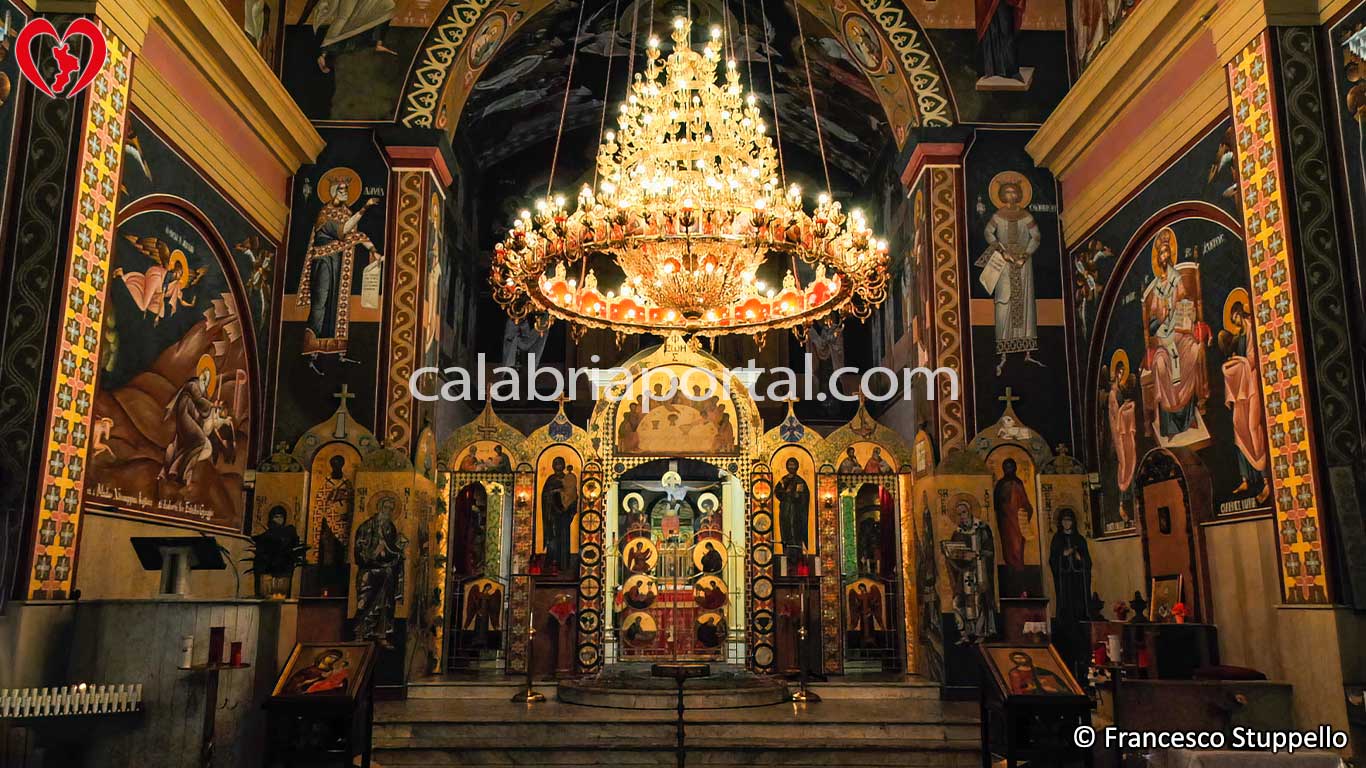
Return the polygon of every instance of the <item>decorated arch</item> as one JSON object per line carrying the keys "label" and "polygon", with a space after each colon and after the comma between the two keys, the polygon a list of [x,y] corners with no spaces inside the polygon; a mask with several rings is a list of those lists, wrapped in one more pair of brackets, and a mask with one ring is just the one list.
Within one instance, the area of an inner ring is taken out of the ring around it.
{"label": "decorated arch", "polygon": [[[842,0],[832,3],[809,0],[797,0],[801,9],[811,14],[843,45],[875,90],[899,146],[903,145],[912,128],[953,125],[957,120],[953,98],[940,61],[923,29],[901,0]],[[408,127],[432,128],[456,125],[469,94],[503,43],[514,36],[520,27],[552,5],[546,0],[513,3],[507,0],[453,0],[430,28],[411,67],[398,107],[398,123]]]}

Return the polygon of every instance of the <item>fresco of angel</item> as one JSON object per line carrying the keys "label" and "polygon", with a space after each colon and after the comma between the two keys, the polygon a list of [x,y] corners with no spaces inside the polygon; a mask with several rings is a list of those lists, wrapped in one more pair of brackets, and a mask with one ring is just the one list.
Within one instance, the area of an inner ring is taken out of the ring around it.
{"label": "fresco of angel", "polygon": [[128,272],[121,268],[116,268],[112,276],[122,280],[138,308],[144,312],[143,318],[152,317],[155,326],[182,308],[195,306],[197,299],[188,296],[188,292],[205,276],[206,268],[191,268],[185,253],[179,249],[173,250],[157,237],[138,238],[127,234],[124,238],[155,263],[142,272]]}

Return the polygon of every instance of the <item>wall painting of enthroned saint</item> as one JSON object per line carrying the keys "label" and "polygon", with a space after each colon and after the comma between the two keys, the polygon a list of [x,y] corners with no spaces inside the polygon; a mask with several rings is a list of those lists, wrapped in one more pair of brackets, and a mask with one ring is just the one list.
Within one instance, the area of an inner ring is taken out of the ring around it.
{"label": "wall painting of enthroned saint", "polygon": [[354,207],[362,193],[361,179],[355,171],[348,168],[334,168],[323,175],[318,184],[318,194],[323,205],[310,232],[298,293],[298,305],[309,308],[302,350],[310,359],[310,367],[321,375],[315,364],[319,355],[337,355],[342,362],[357,362],[347,356],[355,259],[359,251],[367,252],[367,264],[362,273],[362,304],[377,306],[383,272],[383,257],[368,236],[358,229],[361,219],[370,208],[380,203],[379,197],[368,198],[358,209]]}
{"label": "wall painting of enthroned saint", "polygon": [[1211,336],[1209,326],[1204,322],[1199,263],[1178,260],[1179,245],[1175,232],[1169,227],[1159,231],[1152,245],[1151,261],[1154,278],[1143,291],[1143,317],[1147,349],[1143,393],[1157,441],[1163,447],[1199,446],[1210,438],[1203,414],[1210,391],[1206,352]]}
{"label": "wall painting of enthroned saint", "polygon": [[1102,342],[1096,362],[1093,417],[1102,491],[1097,534],[1118,534],[1132,530],[1137,519],[1137,490],[1143,457],[1154,448],[1186,448],[1208,472],[1216,515],[1260,513],[1270,507],[1268,431],[1245,245],[1229,225],[1212,218],[1189,216],[1162,225],[1122,261],[1130,263],[1108,312],[1097,317]]}

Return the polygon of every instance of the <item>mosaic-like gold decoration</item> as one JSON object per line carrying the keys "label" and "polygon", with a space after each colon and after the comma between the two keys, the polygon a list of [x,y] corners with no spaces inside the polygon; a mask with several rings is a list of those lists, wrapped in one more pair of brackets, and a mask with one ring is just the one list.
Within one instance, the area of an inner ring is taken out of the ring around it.
{"label": "mosaic-like gold decoration", "polygon": [[[937,167],[930,170],[932,244],[934,263],[935,323],[936,365],[956,371],[963,371],[962,340],[961,282],[958,259],[960,247],[957,211],[959,168]],[[940,450],[946,452],[951,448],[964,446],[966,438],[966,423],[962,402],[950,397],[950,383],[944,378],[940,383],[936,401],[938,409]]]}
{"label": "mosaic-like gold decoration", "polygon": [[48,401],[51,409],[46,418],[47,447],[40,482],[41,494],[27,594],[32,599],[65,599],[70,592],[75,566],[92,411],[98,369],[107,282],[115,232],[114,217],[122,163],[133,56],[128,47],[101,24],[108,43],[108,59],[85,96],[85,115],[79,143],[80,153],[75,180],[78,187],[65,274],[61,327]]}
{"label": "mosaic-like gold decoration", "polygon": [[425,184],[427,172],[415,170],[404,170],[396,172],[398,193],[396,220],[395,246],[391,255],[394,287],[389,312],[389,349],[385,439],[388,445],[407,448],[411,440],[414,398],[409,390],[409,384],[420,349],[418,338],[418,294],[422,281]]}
{"label": "mosaic-like gold decoration", "polygon": [[1264,401],[1266,407],[1284,599],[1291,604],[1329,604],[1319,502],[1321,497],[1308,403],[1309,391],[1304,377],[1305,355],[1301,343],[1302,324],[1288,222],[1283,159],[1270,71],[1271,57],[1265,32],[1246,46],[1227,67],[1233,111],[1241,196],[1251,280]]}

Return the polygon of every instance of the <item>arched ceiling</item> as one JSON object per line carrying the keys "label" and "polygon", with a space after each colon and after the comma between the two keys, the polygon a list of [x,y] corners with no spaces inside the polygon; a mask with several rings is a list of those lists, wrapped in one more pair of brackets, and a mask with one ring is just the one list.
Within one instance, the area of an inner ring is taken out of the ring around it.
{"label": "arched ceiling", "polygon": [[[870,86],[898,143],[904,142],[910,127],[952,124],[956,119],[949,87],[926,35],[901,0],[735,0],[612,0],[589,0],[585,10],[601,23],[595,28],[586,27],[586,37],[610,36],[612,7],[618,6],[620,18],[644,18],[652,15],[666,19],[691,8],[694,18],[713,23],[729,22],[738,32],[746,15],[752,23],[750,58],[764,57],[773,46],[775,64],[782,62],[782,16],[791,16],[791,7],[797,4],[808,12],[802,22],[816,20],[807,34],[824,38],[821,46],[832,58],[841,59]],[[398,122],[411,127],[458,126],[468,99],[489,66],[518,35],[519,29],[545,14],[577,16],[581,4],[567,0],[453,0],[428,33],[414,63],[398,109]],[[760,25],[772,35],[760,35]]]}
{"label": "arched ceiling", "polygon": [[[775,2],[762,17],[756,4],[746,26],[745,9],[725,8],[720,3],[694,0],[693,14],[702,35],[711,25],[728,25],[744,78],[771,114],[775,96],[783,147],[797,166],[819,159],[822,139],[833,174],[845,176],[857,186],[866,182],[877,155],[894,137],[873,85],[848,49],[828,34],[820,21],[804,11],[801,22],[823,135],[817,138],[794,7]],[[553,141],[561,119],[580,10],[572,3],[553,4],[520,27],[496,52],[469,90],[457,124],[446,126],[468,147],[485,174],[517,155]],[[686,4],[658,0],[652,20],[647,5],[622,2],[614,24],[611,0],[588,0],[563,122],[576,143],[597,144],[605,104],[610,121],[624,95],[628,67],[643,67],[643,48],[652,28],[665,40],[671,17],[686,10]],[[637,55],[633,66],[630,56],[634,26]]]}

